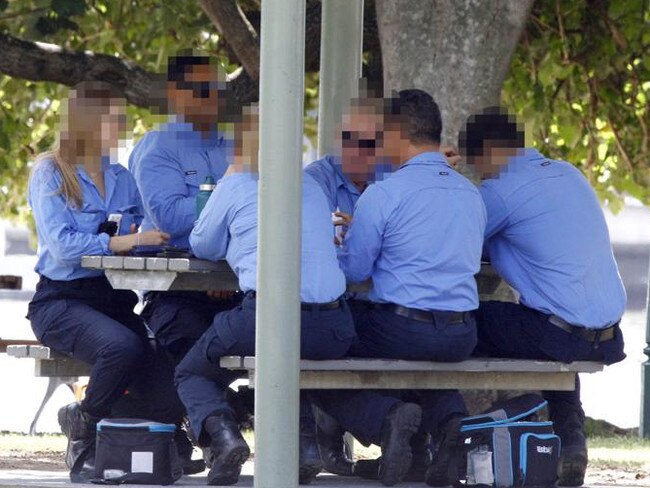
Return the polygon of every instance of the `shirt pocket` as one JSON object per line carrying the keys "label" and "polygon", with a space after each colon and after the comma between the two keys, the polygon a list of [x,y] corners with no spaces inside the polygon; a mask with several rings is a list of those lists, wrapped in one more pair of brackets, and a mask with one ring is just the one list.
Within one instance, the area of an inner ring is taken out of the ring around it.
{"label": "shirt pocket", "polygon": [[102,211],[86,207],[79,211],[73,212],[73,218],[75,222],[76,228],[79,232],[91,234],[97,234],[101,223],[106,219],[106,214]]}

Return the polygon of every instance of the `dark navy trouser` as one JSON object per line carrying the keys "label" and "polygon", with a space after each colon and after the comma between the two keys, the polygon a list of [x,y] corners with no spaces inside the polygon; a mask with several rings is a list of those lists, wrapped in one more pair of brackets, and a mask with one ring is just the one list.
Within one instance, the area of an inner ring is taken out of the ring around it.
{"label": "dark navy trouser", "polygon": [[141,314],[148,326],[153,331],[157,341],[170,355],[174,365],[178,364],[194,344],[211,325],[215,315],[220,312],[234,308],[241,302],[242,295],[238,293],[231,298],[222,300],[208,297],[205,292],[185,291],[169,291],[165,292],[147,292],[146,297],[146,304]]}
{"label": "dark navy trouser", "polygon": [[[201,436],[204,419],[216,412],[233,412],[226,399],[225,393],[232,379],[232,372],[219,366],[220,357],[231,355],[253,355],[255,351],[255,310],[256,300],[250,296],[243,298],[241,305],[229,311],[222,312],[216,315],[211,326],[189,351],[176,369],[176,384],[179,395],[187,410],[193,430],[201,445],[207,442],[206,436]],[[314,309],[301,311],[301,356],[306,359],[335,359],[343,357],[347,352],[355,337],[354,326],[347,303],[342,302],[342,308],[319,311]],[[301,417],[312,418],[310,404],[305,395],[301,395]]]}
{"label": "dark navy trouser", "polygon": [[[481,302],[477,315],[478,343],[474,356],[528,359],[545,359],[568,363],[574,361],[594,361],[611,364],[621,361],[625,358],[623,337],[620,329],[616,326],[615,337],[608,341],[597,343],[590,342],[563,330],[548,321],[548,315],[519,304],[494,301]],[[552,420],[561,424],[563,419],[572,414],[577,415],[582,421],[584,414],[580,399],[580,384],[577,374],[575,391],[546,391],[542,394],[549,403],[549,412]]]}
{"label": "dark navy trouser", "polygon": [[125,397],[124,393],[128,388],[131,405],[138,405],[139,416],[162,422],[174,422],[182,416],[182,406],[174,393],[171,370],[161,365],[160,357],[150,343],[143,320],[132,311],[138,300],[136,295],[131,291],[113,289],[104,276],[91,278],[66,281],[55,281],[41,276],[34,298],[30,303],[28,315],[34,332],[39,341],[56,351],[92,365],[88,387],[82,405],[83,410],[96,417],[108,417]]}
{"label": "dark navy trouser", "polygon": [[[465,360],[470,355],[476,344],[476,328],[472,313],[467,313],[465,322],[461,324],[448,324],[449,313],[443,312],[433,312],[435,320],[432,324],[400,316],[391,311],[373,308],[372,303],[365,307],[355,306],[355,323],[359,341],[350,350],[350,356],[378,358],[454,362]],[[342,428],[352,434],[363,444],[380,444],[383,420],[394,405],[400,401],[401,392],[373,391],[330,390],[317,392],[314,396],[323,410],[339,422]],[[435,437],[442,422],[452,414],[466,415],[466,407],[462,397],[456,390],[418,390],[423,410],[423,427]]]}

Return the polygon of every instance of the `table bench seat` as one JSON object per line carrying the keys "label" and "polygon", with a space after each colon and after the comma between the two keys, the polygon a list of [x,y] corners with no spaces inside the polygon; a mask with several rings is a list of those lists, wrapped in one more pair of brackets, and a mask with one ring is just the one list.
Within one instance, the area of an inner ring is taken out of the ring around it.
{"label": "table bench seat", "polygon": [[[574,390],[575,373],[590,373],[602,371],[604,364],[593,362],[574,362],[569,364],[550,361],[479,358],[456,363],[354,358],[319,361],[301,360],[300,365],[301,370],[300,385],[301,389],[451,389],[506,390]],[[255,357],[222,357],[221,366],[230,369],[247,371],[252,386],[254,385],[255,369]]]}
{"label": "table bench seat", "polygon": [[[573,390],[575,373],[592,373],[602,371],[602,363],[580,361],[567,364],[549,361],[481,358],[454,363],[376,359],[346,358],[347,359],[316,361],[303,359],[300,363],[301,372],[300,385],[302,389],[401,389],[405,388],[426,389],[530,390]],[[36,376],[43,377],[72,376],[88,376],[91,367],[81,362],[52,352],[48,347],[35,345],[12,345],[7,347],[7,354],[17,358],[31,358],[36,360]],[[246,371],[253,386],[255,377],[255,357],[230,356],[222,358],[221,366],[229,369]]]}

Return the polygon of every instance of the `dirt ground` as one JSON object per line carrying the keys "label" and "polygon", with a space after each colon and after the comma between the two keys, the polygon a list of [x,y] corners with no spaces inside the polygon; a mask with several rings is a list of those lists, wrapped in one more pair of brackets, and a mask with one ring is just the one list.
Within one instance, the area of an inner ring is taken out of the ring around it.
{"label": "dirt ground", "polygon": [[[0,451],[0,470],[12,470],[16,469],[42,471],[65,471],[64,452],[48,449],[31,452],[17,449]],[[589,468],[585,485],[634,486],[650,486],[650,470],[631,466],[626,467],[622,466],[604,467],[597,466]]]}

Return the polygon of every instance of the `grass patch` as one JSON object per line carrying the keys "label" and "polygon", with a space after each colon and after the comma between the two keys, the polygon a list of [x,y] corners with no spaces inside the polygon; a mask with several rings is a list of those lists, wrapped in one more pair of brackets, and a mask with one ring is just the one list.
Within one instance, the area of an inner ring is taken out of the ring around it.
{"label": "grass patch", "polygon": [[33,436],[17,433],[12,433],[2,432],[0,435],[0,453],[13,453],[48,452],[65,452],[67,444],[67,438],[62,434],[41,434]]}

